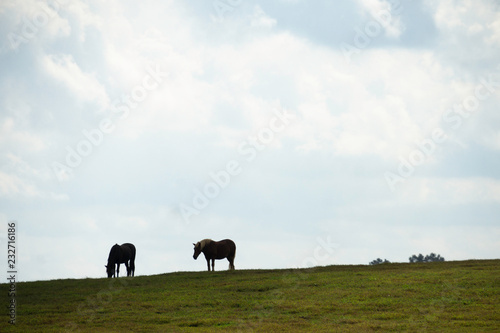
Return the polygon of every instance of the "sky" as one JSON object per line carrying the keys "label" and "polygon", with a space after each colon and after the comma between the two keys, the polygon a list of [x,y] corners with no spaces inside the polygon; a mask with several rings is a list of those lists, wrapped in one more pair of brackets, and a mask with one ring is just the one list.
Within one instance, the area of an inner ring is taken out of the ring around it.
{"label": "sky", "polygon": [[[19,281],[105,277],[105,265],[112,245],[130,242],[137,247],[136,276],[206,269],[205,259],[193,260],[193,243],[205,238],[234,240],[237,247],[235,269],[298,268],[329,265],[366,264],[377,258],[406,263],[411,255],[437,253],[447,260],[500,259],[500,2],[492,0],[475,1],[359,0],[351,1],[255,0],[134,1],[29,0],[0,2],[0,238],[4,253],[1,267],[6,273],[8,224],[16,221],[16,267]],[[228,262],[216,261],[216,270],[227,270]]]}

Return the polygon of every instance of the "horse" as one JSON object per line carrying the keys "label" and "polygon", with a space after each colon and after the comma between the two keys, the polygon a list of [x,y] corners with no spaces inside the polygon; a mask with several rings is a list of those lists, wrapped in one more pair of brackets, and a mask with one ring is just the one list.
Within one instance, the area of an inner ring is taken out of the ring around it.
{"label": "horse", "polygon": [[109,256],[107,265],[105,265],[108,277],[108,278],[115,277],[115,263],[117,266],[116,273],[116,277],[119,277],[119,268],[121,263],[125,264],[127,271],[127,276],[134,276],[135,267],[135,263],[136,249],[134,245],[130,243],[125,243],[121,245],[116,244],[111,248]]}
{"label": "horse", "polygon": [[202,251],[203,252],[207,261],[208,271],[210,271],[210,259],[212,262],[212,272],[214,269],[215,259],[222,259],[227,258],[229,262],[229,270],[235,270],[234,262],[236,251],[236,247],[235,243],[231,240],[227,239],[223,240],[217,242],[210,239],[205,239],[194,244],[193,242],[194,248],[194,253],[193,258],[196,260]]}

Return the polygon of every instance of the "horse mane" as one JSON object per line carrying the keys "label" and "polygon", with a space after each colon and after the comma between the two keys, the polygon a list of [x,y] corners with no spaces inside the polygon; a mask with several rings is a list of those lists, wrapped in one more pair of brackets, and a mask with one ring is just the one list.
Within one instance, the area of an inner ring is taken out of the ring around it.
{"label": "horse mane", "polygon": [[211,242],[213,242],[213,240],[211,239],[204,239],[198,243],[200,243],[200,250],[203,250],[206,245]]}
{"label": "horse mane", "polygon": [[108,259],[108,264],[111,261],[115,260],[116,256],[118,255],[120,250],[120,246],[118,244],[114,244],[116,245],[113,245],[110,251],[110,253]]}

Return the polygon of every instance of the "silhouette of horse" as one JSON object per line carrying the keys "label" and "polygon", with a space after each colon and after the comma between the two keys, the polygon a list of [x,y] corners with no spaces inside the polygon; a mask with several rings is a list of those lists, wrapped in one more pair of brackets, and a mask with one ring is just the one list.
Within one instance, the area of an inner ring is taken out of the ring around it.
{"label": "silhouette of horse", "polygon": [[234,263],[236,248],[235,243],[231,240],[227,239],[223,240],[217,242],[210,239],[205,239],[195,244],[193,242],[194,248],[194,253],[193,258],[196,260],[202,251],[203,252],[207,261],[208,271],[210,271],[210,260],[212,260],[212,272],[214,269],[215,259],[222,259],[227,258],[229,262],[229,270],[235,270]]}
{"label": "silhouette of horse", "polygon": [[108,277],[108,278],[115,277],[115,263],[117,266],[116,273],[116,277],[119,277],[119,268],[121,263],[125,264],[127,271],[127,276],[134,276],[135,267],[135,263],[136,249],[134,245],[130,243],[125,243],[121,245],[116,244],[111,248],[109,256],[107,265],[105,265]]}

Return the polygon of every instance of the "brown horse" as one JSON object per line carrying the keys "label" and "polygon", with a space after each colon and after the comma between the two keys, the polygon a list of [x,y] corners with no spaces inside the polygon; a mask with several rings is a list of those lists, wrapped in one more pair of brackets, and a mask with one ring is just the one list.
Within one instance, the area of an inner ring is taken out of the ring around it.
{"label": "brown horse", "polygon": [[125,264],[127,271],[127,276],[134,276],[135,267],[135,263],[136,249],[134,245],[129,243],[125,243],[121,245],[116,244],[111,248],[109,256],[107,265],[105,265],[108,278],[115,277],[115,263],[117,267],[116,272],[116,277],[120,276],[119,275],[119,268],[121,263]]}
{"label": "brown horse", "polygon": [[210,239],[205,239],[195,244],[193,242],[194,248],[194,253],[193,258],[196,260],[202,251],[203,252],[207,261],[208,271],[210,271],[210,260],[212,260],[212,272],[214,269],[215,259],[222,259],[227,258],[229,262],[229,270],[235,270],[234,261],[235,257],[236,249],[235,243],[231,240],[227,239],[223,240],[217,242]]}

